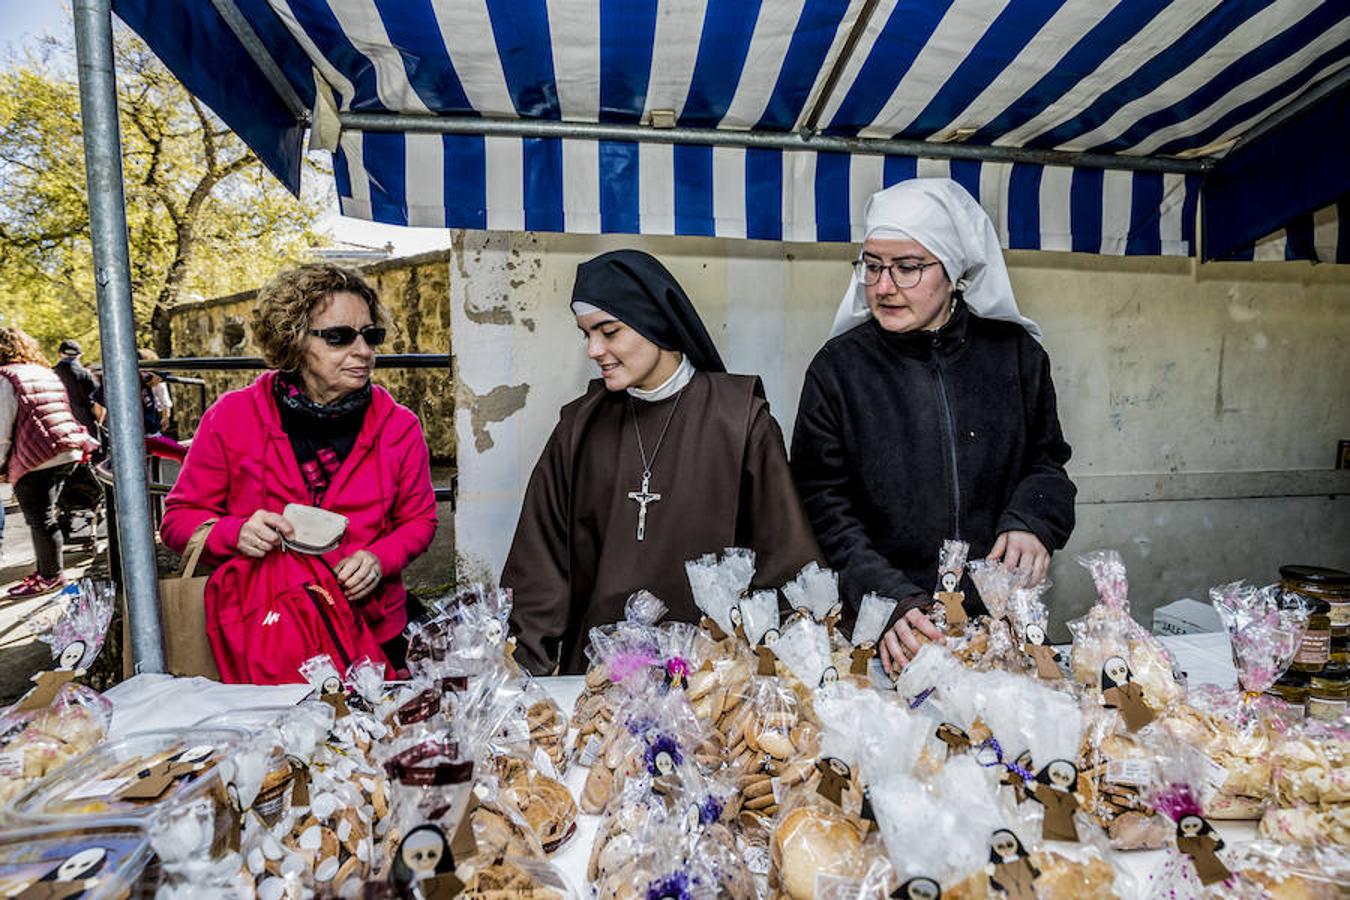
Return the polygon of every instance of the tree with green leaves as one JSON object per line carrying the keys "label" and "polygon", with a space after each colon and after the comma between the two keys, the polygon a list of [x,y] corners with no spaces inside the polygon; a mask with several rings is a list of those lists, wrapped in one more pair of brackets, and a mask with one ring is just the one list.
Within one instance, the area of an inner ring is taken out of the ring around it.
{"label": "tree with green leaves", "polygon": [[[216,296],[255,288],[280,266],[299,259],[317,240],[312,227],[324,204],[320,187],[296,199],[267,172],[256,156],[199,101],[190,95],[140,40],[119,25],[115,39],[132,288],[139,340],[163,356],[170,355],[167,311],[185,297]],[[0,317],[32,333],[50,350],[64,337],[76,337],[90,347],[98,342],[78,88],[71,45],[50,39],[0,73]]]}

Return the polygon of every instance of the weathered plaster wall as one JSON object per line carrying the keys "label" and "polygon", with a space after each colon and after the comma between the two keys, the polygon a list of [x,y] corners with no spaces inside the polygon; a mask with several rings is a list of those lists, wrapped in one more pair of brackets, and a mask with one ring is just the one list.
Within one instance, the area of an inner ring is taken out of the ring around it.
{"label": "weathered plaster wall", "polygon": [[[1065,429],[1076,450],[1070,468],[1080,488],[1079,528],[1052,568],[1057,621],[1079,614],[1093,599],[1089,580],[1072,556],[1097,547],[1117,547],[1129,566],[1136,613],[1146,622],[1151,608],[1182,596],[1202,597],[1212,583],[1242,577],[1266,583],[1281,563],[1305,561],[1350,567],[1350,472],[1331,471],[1337,439],[1350,438],[1350,268],[1292,263],[1194,265],[1190,260],[1114,258],[1062,253],[1009,253],[1013,283],[1025,312],[1041,323],[1052,359]],[[526,480],[563,404],[580,393],[592,372],[566,304],[577,263],[607,249],[636,245],[661,257],[692,296],[732,371],[761,373],[772,408],[790,437],[802,374],[825,335],[846,281],[851,247],[708,239],[601,237],[470,232],[455,235],[450,285],[456,360],[460,483],[456,548],[478,574],[498,573],[510,542]]]}

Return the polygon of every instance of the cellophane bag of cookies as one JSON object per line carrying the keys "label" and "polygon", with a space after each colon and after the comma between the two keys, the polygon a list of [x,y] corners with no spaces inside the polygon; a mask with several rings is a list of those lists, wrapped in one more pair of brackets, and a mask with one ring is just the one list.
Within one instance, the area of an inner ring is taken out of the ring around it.
{"label": "cellophane bag of cookies", "polygon": [[957,625],[948,621],[946,606],[938,595],[944,592],[954,593],[960,591],[970,545],[964,541],[949,539],[944,541],[938,552],[938,573],[934,591],[935,601],[930,608],[928,614],[938,629],[945,633],[949,631],[949,625]]}
{"label": "cellophane bag of cookies", "polygon": [[1067,623],[1073,638],[1071,657],[1071,673],[1078,683],[1096,692],[1105,692],[1103,677],[1106,665],[1122,659],[1128,668],[1128,679],[1141,687],[1143,700],[1153,714],[1162,713],[1184,697],[1184,686],[1177,680],[1175,661],[1159,641],[1130,616],[1125,565],[1117,551],[1101,550],[1080,556],[1078,560],[1092,575],[1100,600],[1085,617]]}
{"label": "cellophane bag of cookies", "polygon": [[1350,846],[1350,729],[1343,723],[1327,723],[1314,719],[1283,723],[1284,729],[1273,736],[1270,760],[1272,774],[1271,801],[1261,820],[1259,829],[1262,836],[1278,843],[1314,848],[1338,848],[1344,853]]}
{"label": "cellophane bag of cookies", "polygon": [[1235,877],[1221,886],[1222,896],[1239,900],[1266,900],[1271,897],[1311,900],[1338,900],[1345,896],[1346,887],[1350,882],[1350,858],[1340,848],[1314,848],[1282,844],[1264,840],[1257,840],[1236,845],[1229,854],[1228,863]]}
{"label": "cellophane bag of cookies", "polygon": [[23,790],[60,766],[104,741],[112,715],[112,705],[98,693],[82,685],[67,683],[60,688],[53,703],[45,708],[27,712],[17,712],[12,708],[0,714],[0,806],[6,804]]}
{"label": "cellophane bag of cookies", "polygon": [[783,585],[782,592],[791,610],[808,615],[817,622],[825,622],[830,616],[838,614],[839,600],[837,574],[830,570],[822,568],[815,562],[809,562],[793,580]]}
{"label": "cellophane bag of cookies", "polygon": [[968,571],[988,612],[987,616],[978,618],[976,626],[984,631],[985,637],[982,647],[971,638],[972,647],[968,664],[976,668],[987,669],[991,668],[1016,669],[1021,662],[1014,654],[1020,647],[1009,626],[1011,594],[1025,582],[1025,574],[1020,570],[1009,570],[1000,563],[977,559],[969,564]]}
{"label": "cellophane bag of cookies", "polygon": [[1204,815],[1203,798],[1210,789],[1207,783],[1209,763],[1203,753],[1191,746],[1165,739],[1154,761],[1155,773],[1153,780],[1143,793],[1145,802],[1173,823],[1173,834],[1164,865],[1152,875],[1154,896],[1167,896],[1169,891],[1177,897],[1204,896],[1211,891],[1220,891],[1233,874],[1228,864],[1231,850]]}
{"label": "cellophane bag of cookies", "polygon": [[84,578],[63,590],[62,595],[69,598],[57,619],[49,630],[39,635],[40,639],[50,646],[53,662],[61,669],[88,670],[102,649],[117,600],[113,582]]}
{"label": "cellophane bag of cookies", "polygon": [[1158,745],[1159,730],[1153,729],[1133,734],[1121,728],[1118,719],[1103,708],[1088,706],[1085,713],[1086,725],[1080,753],[1078,788],[1085,812],[1103,828],[1110,846],[1119,850],[1159,849],[1169,844],[1174,828],[1171,822],[1153,810],[1145,801],[1141,792],[1146,791],[1154,778],[1154,758],[1164,749]]}
{"label": "cellophane bag of cookies", "polygon": [[1301,609],[1281,609],[1279,602],[1279,585],[1256,588],[1237,582],[1213,587],[1209,592],[1212,604],[1228,633],[1240,686],[1250,697],[1256,697],[1268,690],[1283,674],[1293,660],[1306,629],[1307,613]]}
{"label": "cellophane bag of cookies", "polygon": [[991,897],[986,866],[990,858],[989,836],[1002,824],[995,801],[993,777],[969,755],[953,759],[931,780],[921,781],[908,774],[893,774],[869,786],[878,828],[889,858],[899,897],[935,896],[939,888],[943,897]]}
{"label": "cellophane bag of cookies", "polygon": [[747,590],[754,576],[754,552],[747,549],[727,548],[720,558],[712,553],[684,563],[694,602],[706,618],[704,623],[714,640],[723,641],[731,637],[736,629],[731,615],[743,592]]}
{"label": "cellophane bag of cookies", "polygon": [[772,651],[794,679],[804,698],[823,685],[838,680],[839,673],[834,664],[829,633],[826,625],[818,623],[808,616],[795,616],[781,630],[779,637],[772,644]]}
{"label": "cellophane bag of cookies", "polygon": [[375,878],[403,890],[415,886],[426,895],[446,888],[442,886],[462,882],[468,874],[460,869],[477,851],[469,811],[476,764],[464,744],[447,738],[429,738],[402,748],[383,762],[389,785],[389,825],[379,849]]}

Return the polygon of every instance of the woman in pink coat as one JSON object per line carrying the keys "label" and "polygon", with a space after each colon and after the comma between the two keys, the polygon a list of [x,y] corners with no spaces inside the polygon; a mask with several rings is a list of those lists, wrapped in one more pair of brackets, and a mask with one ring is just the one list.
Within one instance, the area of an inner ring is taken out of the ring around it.
{"label": "woman in pink coat", "polygon": [[[276,591],[279,577],[305,578],[312,558],[286,552],[282,540],[295,537],[295,528],[281,513],[288,503],[316,506],[344,515],[349,521],[338,547],[321,556],[330,573],[396,667],[402,666],[407,609],[401,570],[429,547],[438,523],[426,442],[417,416],[371,382],[376,347],[384,341],[388,316],[371,286],[356,272],[333,265],[307,265],[283,272],[260,290],[251,327],[265,358],[272,367],[247,388],[225,394],[204,413],[176,483],[166,502],[161,534],[165,544],[181,553],[198,527],[214,519],[204,548],[220,566],[207,585],[207,604],[234,603],[233,592]],[[252,609],[270,597],[237,597],[241,609]],[[222,651],[213,634],[218,664]]]}

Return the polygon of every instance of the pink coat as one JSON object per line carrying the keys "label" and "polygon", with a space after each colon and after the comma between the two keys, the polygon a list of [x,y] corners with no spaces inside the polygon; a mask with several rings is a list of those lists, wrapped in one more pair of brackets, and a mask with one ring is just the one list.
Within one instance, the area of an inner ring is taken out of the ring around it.
{"label": "pink coat", "polygon": [[[375,385],[372,400],[356,442],[326,492],[322,506],[346,516],[350,522],[339,547],[324,556],[331,565],[361,549],[370,550],[379,560],[383,581],[374,594],[358,604],[376,639],[383,644],[400,633],[407,622],[406,593],[400,574],[405,566],[429,547],[439,521],[430,473],[428,449],[416,414],[395,402],[387,390]],[[225,394],[203,415],[183,467],[166,501],[160,535],[167,546],[181,553],[195,530],[208,519],[216,518],[205,549],[218,563],[237,556],[238,533],[245,520],[260,508],[280,513],[288,502],[310,504],[310,496],[272,397],[273,372],[266,372],[247,388]]]}

